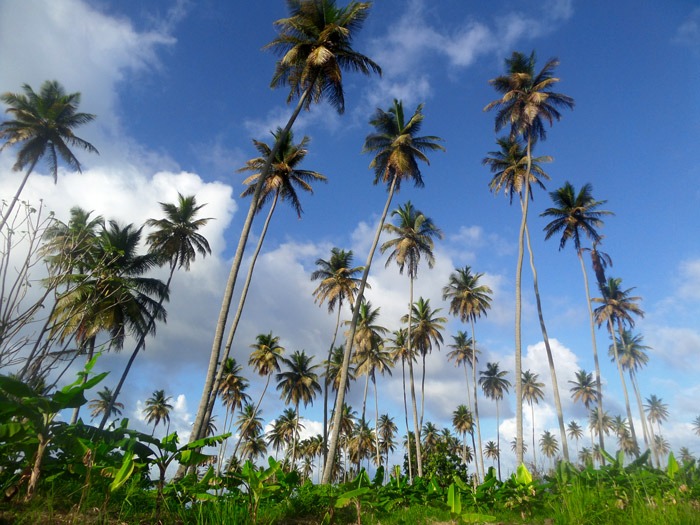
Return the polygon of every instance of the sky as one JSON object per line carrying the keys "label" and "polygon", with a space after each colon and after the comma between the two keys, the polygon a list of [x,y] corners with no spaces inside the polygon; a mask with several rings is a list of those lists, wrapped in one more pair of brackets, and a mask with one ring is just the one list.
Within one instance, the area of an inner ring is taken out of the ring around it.
{"label": "sky", "polygon": [[[552,204],[548,194],[569,180],[577,189],[590,182],[594,197],[615,214],[605,219],[603,250],[614,259],[609,273],[640,298],[645,315],[634,324],[649,349],[650,364],[638,374],[643,398],[655,393],[669,406],[670,417],[660,430],[676,452],[683,445],[700,456],[700,438],[692,433],[692,421],[699,415],[700,323],[699,165],[686,156],[696,150],[700,126],[700,9],[693,0],[593,2],[563,0],[468,2],[461,0],[378,0],[353,44],[382,67],[382,77],[348,73],[344,78],[346,110],[342,116],[324,102],[301,114],[294,127],[295,139],[311,138],[303,168],[322,172],[329,180],[302,197],[303,216],[299,221],[291,208],[279,205],[266,238],[232,352],[245,365],[256,334],[274,332],[289,353],[302,349],[322,360],[332,336],[336,316],[313,302],[311,276],[318,258],[328,259],[333,246],[354,251],[356,265],[364,264],[387,192],[372,183],[371,156],[361,154],[364,138],[373,130],[368,122],[376,108],[387,109],[397,97],[409,112],[424,103],[423,134],[440,136],[447,151],[430,154],[430,165],[422,166],[425,188],[403,186],[392,202],[392,210],[409,200],[445,233],[435,245],[435,268],[420,267],[414,290],[448,317],[442,347],[427,358],[425,421],[449,427],[454,409],[466,401],[463,372],[446,359],[452,334],[469,328],[450,316],[441,292],[453,269],[470,265],[493,290],[492,309],[475,325],[481,363],[498,362],[514,385],[514,283],[520,210],[504,196],[489,193],[490,173],[481,160],[497,147],[493,115],[482,108],[499,97],[487,81],[505,72],[504,61],[513,51],[536,52],[539,67],[550,57],[559,58],[557,91],[573,97],[576,106],[551,127],[535,153],[553,156],[546,191],[536,189],[529,219],[545,319],[553,350],[565,417],[585,425],[586,411],[571,400],[568,383],[579,368],[594,371],[583,280],[573,245],[559,252],[558,239],[544,240],[542,211]],[[209,0],[89,1],[0,0],[0,92],[19,92],[24,82],[37,89],[44,80],[55,79],[82,96],[80,109],[98,116],[76,133],[97,147],[100,156],[78,151],[82,174],[61,167],[56,185],[43,164],[31,176],[21,198],[66,219],[75,204],[127,225],[161,217],[160,202],[175,202],[178,193],[196,196],[210,222],[203,229],[213,253],[175,276],[165,323],[137,360],[121,398],[133,426],[146,430],[142,407],[154,390],[163,389],[173,398],[172,428],[187,436],[200,397],[224,287],[248,202],[240,197],[244,175],[236,171],[257,154],[251,139],[270,141],[270,130],[284,124],[291,112],[286,90],[269,88],[276,57],[262,48],[275,37],[274,21],[287,15],[286,3],[279,0],[239,3]],[[523,272],[523,368],[535,371],[546,385],[546,397],[535,409],[535,431],[557,430],[547,363],[532,290],[532,274],[526,262]],[[367,298],[381,308],[380,323],[394,331],[408,306],[408,278],[378,252],[370,276]],[[607,356],[609,337],[600,329],[597,334],[607,411],[614,416],[625,412],[617,371]],[[392,414],[404,436],[400,367],[379,381],[380,412]],[[501,433],[504,469],[513,468],[509,443],[515,435],[514,392],[501,403]],[[0,152],[0,195],[7,199],[17,188],[22,174],[11,171],[15,150]],[[103,384],[114,387],[130,353],[128,343],[122,353],[102,355],[97,368],[112,371]],[[496,437],[496,404],[482,398],[480,404],[483,442]],[[321,433],[321,398],[303,411],[306,436]],[[284,405],[273,387],[261,406],[266,425],[282,412]],[[360,412],[364,382],[359,380],[350,390],[349,403]],[[247,366],[254,400],[264,384]],[[533,428],[529,410],[523,410],[526,437]],[[251,242],[257,241],[262,221],[255,222]],[[591,443],[585,437],[572,451]]]}

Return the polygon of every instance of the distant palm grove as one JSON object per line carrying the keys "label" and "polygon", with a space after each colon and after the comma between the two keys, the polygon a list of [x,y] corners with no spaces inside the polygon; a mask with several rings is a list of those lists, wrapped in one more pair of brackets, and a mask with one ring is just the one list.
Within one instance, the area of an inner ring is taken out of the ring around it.
{"label": "distant palm grove", "polygon": [[[628,283],[611,273],[612,255],[604,251],[602,228],[612,213],[587,181],[557,183],[539,214],[549,221],[543,232],[530,230],[528,219],[548,180],[545,140],[576,103],[560,90],[557,58],[541,62],[534,53],[513,52],[489,81],[495,98],[482,109],[495,117],[495,149],[484,153],[484,193],[503,194],[519,208],[513,320],[514,369],[483,359],[478,326],[495,304],[485,270],[465,263],[454,269],[441,289],[442,304],[414,293],[415,280],[436,265],[434,250],[444,233],[417,201],[397,202],[402,185],[431,188],[430,158],[447,153],[422,104],[406,108],[401,100],[389,100],[371,114],[363,146],[377,191],[387,192],[368,253],[358,254],[340,245],[318,260],[308,276],[315,289],[308,300],[327,310],[333,321],[325,347],[313,352],[284,346],[285,336],[260,323],[255,340],[243,340],[237,333],[266,233],[278,207],[288,205],[301,219],[304,199],[328,178],[307,165],[311,138],[292,132],[299,113],[323,101],[340,114],[345,113],[344,74],[381,75],[381,66],[352,46],[370,12],[370,3],[352,1],[342,6],[333,0],[288,0],[289,16],[275,22],[277,36],[265,48],[278,56],[270,85],[283,91],[293,110],[286,124],[270,131],[268,142],[253,140],[254,157],[233,169],[246,174],[241,199],[250,199],[223,293],[219,317],[211,320],[211,348],[206,375],[196,379],[203,389],[189,436],[170,431],[176,396],[156,384],[141,410],[149,432],[132,431],[121,396],[144,348],[167,319],[168,301],[178,293],[178,276],[212,253],[201,229],[212,219],[196,195],[179,194],[174,202],[160,202],[162,214],[142,224],[125,224],[76,206],[65,223],[20,196],[31,173],[45,168],[60,185],[59,166],[78,171],[100,147],[76,136],[82,126],[100,117],[80,111],[81,93],[68,93],[53,79],[35,87],[24,85],[1,96],[7,116],[0,126],[1,151],[15,159],[13,169],[24,175],[15,195],[2,196],[0,231],[0,483],[9,505],[25,505],[52,492],[55,482],[71,483],[74,509],[82,513],[95,497],[106,507],[131,485],[152,490],[152,520],[173,519],[172,506],[239,491],[247,520],[256,523],[273,491],[293,483],[350,487],[347,502],[379,512],[362,489],[366,471],[377,486],[435,480],[435,491],[452,485],[451,518],[467,520],[455,506],[455,491],[464,495],[489,481],[531,484],[549,474],[641,465],[652,471],[665,471],[669,463],[696,464],[688,447],[672,452],[663,430],[672,408],[639,380],[650,360],[643,334],[634,331],[635,321],[644,316],[642,300]],[[548,337],[531,235],[552,240],[551,250],[573,251],[580,266],[594,368],[562,376]],[[454,395],[451,425],[437,427],[426,410],[426,363],[441,359],[463,371],[463,386]],[[405,311],[400,319],[382,319],[381,304],[367,300],[368,279],[377,264],[396,269],[405,283]],[[523,294],[532,294],[548,362],[549,378],[523,368]],[[600,359],[614,363],[624,398],[624,414],[611,413],[608,387],[601,380]],[[401,378],[403,411],[393,414],[382,401],[387,377]],[[115,351],[126,351],[124,372],[111,374],[107,387],[99,355]],[[547,397],[552,400],[558,425],[548,429],[536,419],[535,407]],[[319,435],[302,438],[311,405],[323,418]],[[515,409],[515,440],[502,439],[503,407]],[[589,413],[585,419],[563,412],[561,394]],[[262,402],[277,397],[281,412],[262,415]],[[506,508],[536,512],[527,498]],[[479,416],[494,403],[496,424]],[[535,290],[523,289],[523,273],[530,271]],[[362,403],[351,407],[346,400],[351,389]],[[499,508],[475,504],[485,517]],[[451,319],[461,327],[452,334],[445,328]],[[690,423],[700,436],[700,414]]]}

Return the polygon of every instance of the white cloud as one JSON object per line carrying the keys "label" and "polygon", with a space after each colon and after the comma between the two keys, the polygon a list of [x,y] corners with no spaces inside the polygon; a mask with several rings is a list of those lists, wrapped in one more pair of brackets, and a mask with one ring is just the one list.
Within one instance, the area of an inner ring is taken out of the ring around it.
{"label": "white cloud", "polygon": [[675,42],[688,47],[696,51],[700,51],[700,8],[696,8],[690,12],[690,13],[684,22],[677,29],[675,37]]}

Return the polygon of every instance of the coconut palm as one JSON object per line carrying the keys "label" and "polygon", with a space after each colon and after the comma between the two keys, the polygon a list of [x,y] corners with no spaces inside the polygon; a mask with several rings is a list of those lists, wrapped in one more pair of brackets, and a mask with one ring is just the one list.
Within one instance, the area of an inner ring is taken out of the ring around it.
{"label": "coconut palm", "polygon": [[599,416],[597,406],[590,410],[589,414],[588,423],[591,434],[591,440],[594,450],[601,450],[598,444],[593,445],[593,434],[597,435],[601,433],[609,434],[612,427],[612,420],[607,412],[603,412],[603,414]]}
{"label": "coconut palm", "polygon": [[[346,461],[349,455],[347,449],[348,441],[355,427],[355,424],[358,419],[356,411],[346,404],[345,404],[342,409],[340,418],[338,418],[339,431],[339,435],[343,439],[341,440],[344,445],[344,457]],[[332,414],[331,421],[331,425],[335,425],[335,414]],[[347,475],[347,469],[345,468],[343,470]]]}
{"label": "coconut palm", "polygon": [[[353,309],[353,314],[350,326],[350,334],[346,343],[341,381],[342,386],[347,382],[345,375],[349,366],[362,296],[366,285],[372,261],[394,193],[398,191],[402,182],[412,180],[418,188],[424,184],[417,160],[428,163],[426,152],[445,149],[439,144],[440,138],[433,136],[416,136],[420,131],[423,119],[422,105],[419,105],[413,115],[407,121],[404,116],[403,104],[395,99],[393,105],[387,112],[378,108],[370,123],[376,130],[366,138],[363,151],[376,154],[369,167],[375,170],[374,184],[381,182],[388,185],[388,196],[378,224],[374,239],[369,252]],[[333,458],[337,447],[338,435],[332,435],[329,445],[329,453]],[[328,483],[331,475],[332,464],[326,465],[322,483]],[[336,409],[344,402],[344,390],[342,387],[336,400]],[[336,410],[336,416],[339,417],[340,412]]]}
{"label": "coconut palm", "polygon": [[[602,238],[597,229],[603,226],[602,218],[614,213],[599,208],[607,202],[595,200],[592,195],[592,188],[591,184],[585,184],[577,193],[573,185],[567,181],[563,186],[550,194],[554,206],[540,214],[544,217],[551,217],[553,220],[545,226],[546,240],[560,233],[559,251],[565,248],[567,241],[572,240],[582,270],[588,311],[596,378],[596,384],[598,408],[598,414],[603,414],[601,377],[598,356],[593,312],[587,274],[582,254],[581,237],[586,237],[591,240],[593,244],[591,255],[596,257],[598,266],[602,265],[596,249],[597,244],[601,242]],[[599,437],[599,446],[604,449],[603,433]],[[596,271],[597,275],[603,272],[602,267]]]}
{"label": "coconut palm", "polygon": [[170,404],[171,397],[165,395],[165,390],[155,390],[151,397],[146,400],[143,412],[146,418],[147,424],[154,423],[152,434],[153,435],[158,424],[162,421],[167,425],[166,434],[167,436],[169,433],[170,419],[170,413],[173,408],[173,404]]}
{"label": "coconut palm", "polygon": [[696,460],[694,456],[687,447],[681,447],[679,451],[679,458],[684,465],[692,463]]}
{"label": "coconut palm", "polygon": [[452,423],[455,430],[462,435],[462,459],[465,465],[467,464],[467,449],[468,447],[466,437],[467,433],[471,434],[473,447],[475,445],[474,436],[474,419],[472,414],[468,407],[462,404],[458,406],[456,410],[453,412]]}
{"label": "coconut palm", "polygon": [[574,402],[582,402],[588,411],[592,403],[596,402],[598,393],[592,374],[587,372],[583,369],[580,369],[576,372],[574,381],[569,380],[568,382],[573,385],[570,389],[571,394]]}
{"label": "coconut palm", "polygon": [[385,480],[388,479],[388,473],[389,453],[393,453],[396,448],[396,442],[394,441],[398,428],[394,421],[394,418],[387,414],[382,414],[377,421],[377,427],[376,431],[379,437],[379,449],[384,459],[385,471]]}
{"label": "coconut palm", "polygon": [[581,464],[586,465],[592,464],[593,460],[593,454],[592,450],[584,446],[578,453],[578,458]]}
{"label": "coconut palm", "polygon": [[540,449],[545,456],[550,459],[555,456],[559,449],[559,445],[557,441],[555,436],[551,434],[550,430],[546,430],[543,434],[539,442]]}
{"label": "coconut palm", "polygon": [[637,303],[642,298],[630,295],[633,288],[625,290],[621,288],[622,279],[618,278],[609,278],[606,284],[600,288],[602,298],[593,298],[592,301],[602,305],[594,310],[595,319],[599,327],[606,322],[613,345],[613,352],[625,398],[627,417],[630,423],[630,429],[631,437],[635,444],[638,444],[632,417],[628,394],[615,335],[615,324],[619,335],[623,333],[625,324],[630,327],[634,326],[633,314],[643,317],[644,313]]}
{"label": "coconut palm", "polygon": [[532,148],[537,140],[544,140],[546,136],[545,121],[552,125],[554,120],[560,120],[560,108],[571,109],[575,103],[572,98],[552,91],[552,87],[560,80],[552,75],[559,62],[555,59],[549,59],[538,73],[535,72],[535,56],[534,52],[528,57],[518,52],[513,52],[511,58],[505,60],[506,74],[490,80],[491,85],[503,96],[489,104],[483,110],[497,109],[495,128],[497,132],[506,126],[510,127],[510,139],[514,140],[521,135],[526,145],[526,163],[525,181],[522,202],[522,215],[518,243],[518,256],[516,268],[516,300],[515,353],[516,407],[516,435],[519,445],[516,454],[516,461],[521,464],[523,460],[522,444],[523,440],[522,412],[521,357],[521,285],[523,249],[530,195],[530,181],[532,165]]}
{"label": "coconut palm", "polygon": [[539,382],[538,374],[534,373],[529,370],[523,372],[522,378],[523,398],[531,407],[532,433],[533,459],[533,464],[536,464],[535,426],[534,411],[534,404],[539,404],[539,401],[544,399],[544,393],[543,391],[544,383]]}
{"label": "coconut palm", "polygon": [[[655,443],[655,437],[653,427],[653,423],[657,424],[658,431],[659,435],[661,431],[661,423],[667,420],[669,415],[668,409],[668,405],[664,403],[662,399],[653,394],[646,399],[646,404],[643,405],[644,410],[645,409],[650,431],[651,443]],[[657,465],[661,468],[660,459],[657,455]],[[652,447],[656,453],[657,451],[656,447]]]}
{"label": "coconut palm", "polygon": [[91,408],[91,418],[93,419],[103,414],[109,410],[110,412],[108,417],[115,416],[121,416],[125,404],[117,402],[115,403],[112,402],[113,394],[112,390],[107,387],[105,387],[97,392],[98,398],[91,400],[88,404],[88,408]]}
{"label": "coconut palm", "polygon": [[[288,102],[298,97],[297,104],[280,135],[284,137],[289,133],[301,110],[325,99],[341,114],[345,109],[342,78],[342,70],[356,71],[367,75],[373,72],[381,74],[381,68],[370,59],[352,48],[352,41],[368,15],[370,4],[351,1],[346,7],[337,7],[334,0],[289,0],[290,16],[274,22],[279,34],[265,47],[280,55],[271,83],[272,87],[290,87]],[[227,321],[238,273],[254,217],[265,182],[270,174],[273,163],[281,144],[277,140],[260,172],[243,225],[225,289],[213,340],[207,376],[190,440],[195,440],[200,436],[210,398],[214,390],[214,383]]]}
{"label": "coconut palm", "polygon": [[80,172],[82,166],[69,147],[78,147],[90,152],[99,153],[93,145],[74,134],[74,129],[93,120],[95,115],[77,111],[81,98],[80,92],[67,94],[61,84],[55,81],[44,81],[37,94],[27,83],[22,85],[23,93],[14,93],[8,92],[0,95],[0,99],[7,107],[6,112],[14,118],[0,123],[0,140],[4,140],[0,152],[7,147],[19,146],[16,162],[13,166],[13,171],[27,170],[16,193],[5,210],[0,223],[0,230],[4,229],[8,219],[30,175],[40,160],[46,156],[49,169],[56,184],[59,157],[70,167]]}
{"label": "coconut palm", "polygon": [[582,438],[584,433],[582,428],[576,421],[572,420],[567,426],[567,432],[569,439],[576,439],[577,448],[578,450],[578,441]]}
{"label": "coconut palm", "polygon": [[362,460],[367,459],[372,456],[374,443],[376,443],[375,432],[366,421],[359,419],[356,423],[351,435],[348,440],[348,449],[350,461],[356,464],[358,473],[360,470]]}
{"label": "coconut palm", "polygon": [[[262,434],[263,428],[261,413],[256,407],[247,402],[241,409],[235,424],[238,429],[239,437],[239,442],[245,451],[246,446],[246,442],[256,440]],[[241,461],[246,456],[246,452],[242,452]]]}
{"label": "coconut palm", "polygon": [[[344,346],[340,345],[332,349],[330,361],[325,363],[326,369],[325,376],[333,391],[337,392],[340,381],[340,375],[343,363],[344,350]],[[352,384],[350,383],[356,379],[354,366],[351,364],[350,368],[347,375],[348,381],[345,386],[346,394]]]}
{"label": "coconut palm", "polygon": [[486,443],[484,450],[484,455],[488,458],[495,462],[497,461],[500,465],[500,453],[499,446],[493,441],[491,440]]}
{"label": "coconut palm", "polygon": [[[285,365],[286,369],[276,375],[277,385],[277,390],[281,392],[281,396],[285,401],[286,404],[294,404],[297,420],[299,417],[299,404],[303,401],[305,408],[308,404],[312,404],[316,394],[321,393],[322,390],[318,382],[318,377],[315,370],[319,365],[312,365],[313,356],[309,356],[303,351],[296,351],[288,358],[281,357],[281,362]],[[292,448],[291,463],[294,467],[296,456],[296,444],[297,440],[295,436]]]}
{"label": "coconut palm", "polygon": [[487,311],[491,306],[491,298],[492,290],[486,285],[479,283],[484,273],[472,273],[470,265],[463,268],[458,268],[450,274],[448,283],[443,289],[443,300],[449,300],[451,314],[458,317],[464,323],[469,321],[472,333],[472,348],[477,350],[471,354],[472,380],[474,399],[474,414],[478,439],[478,448],[474,446],[475,450],[479,451],[479,462],[476,471],[479,475],[479,466],[483,477],[485,475],[478,404],[476,368],[476,356],[478,352],[475,333],[475,320],[483,315],[487,316]]}
{"label": "coconut palm", "polygon": [[352,267],[353,254],[352,250],[347,251],[334,247],[328,260],[318,258],[315,263],[318,268],[311,275],[311,281],[321,280],[318,286],[313,293],[314,297],[319,306],[326,302],[328,307],[328,312],[332,313],[337,304],[337,317],[332,340],[330,344],[324,377],[323,440],[324,444],[323,455],[324,465],[327,459],[328,426],[328,392],[330,373],[330,368],[337,337],[343,303],[346,299],[350,304],[354,303],[355,295],[359,282],[358,274],[362,271],[362,267]]}
{"label": "coconut palm", "polygon": [[[486,370],[480,372],[479,384],[480,384],[486,397],[495,400],[497,413],[497,450],[500,450],[500,420],[499,401],[503,399],[504,393],[508,394],[511,383],[504,377],[509,373],[499,369],[499,364],[495,362],[490,362],[486,364]],[[498,458],[498,475],[500,480],[501,475],[500,464],[500,455]]]}
{"label": "coconut palm", "polygon": [[[218,386],[218,393],[226,410],[224,425],[225,432],[228,432],[233,422],[233,417],[236,410],[241,410],[250,404],[250,396],[245,392],[249,385],[248,380],[241,375],[242,367],[232,358],[228,358],[224,363],[222,368],[224,372],[222,379]],[[235,456],[239,446],[244,438],[251,436],[246,429],[242,429],[239,433],[239,438],[234,449],[233,455]],[[220,458],[225,457],[226,441],[221,446]]]}

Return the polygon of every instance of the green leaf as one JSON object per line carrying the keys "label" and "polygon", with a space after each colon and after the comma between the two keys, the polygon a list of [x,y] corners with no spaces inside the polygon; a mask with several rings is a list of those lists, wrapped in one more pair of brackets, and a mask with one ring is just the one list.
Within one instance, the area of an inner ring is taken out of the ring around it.
{"label": "green leaf", "polygon": [[460,515],[462,507],[461,502],[461,494],[453,482],[448,488],[447,503],[450,508],[451,514],[456,515]]}
{"label": "green leaf", "polygon": [[475,523],[492,522],[496,521],[496,516],[477,513],[465,513],[460,516],[462,520],[463,520],[467,523]]}
{"label": "green leaf", "polygon": [[132,475],[135,467],[134,457],[134,453],[130,451],[125,453],[120,469],[116,473],[112,482],[109,487],[109,491],[113,492],[119,489]]}
{"label": "green leaf", "polygon": [[668,457],[667,474],[670,479],[674,479],[675,475],[680,469],[679,465],[677,461],[674,456],[673,452],[670,452]]}
{"label": "green leaf", "polygon": [[525,465],[522,462],[517,468],[515,476],[515,480],[518,484],[523,485],[527,485],[531,484],[533,479],[531,474]]}
{"label": "green leaf", "polygon": [[341,508],[347,506],[353,499],[363,495],[369,492],[369,487],[365,486],[351,490],[339,496],[335,504],[335,508]]}

